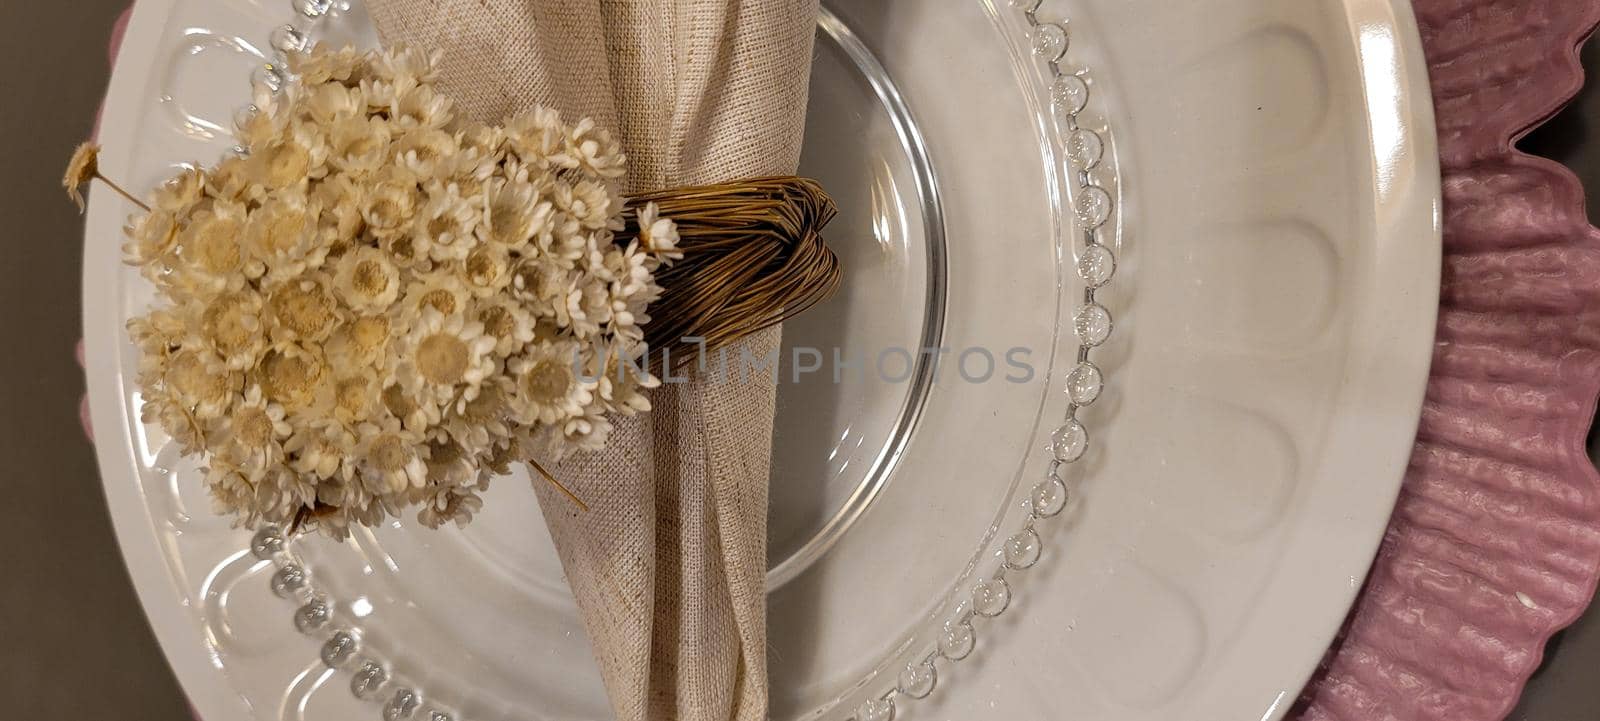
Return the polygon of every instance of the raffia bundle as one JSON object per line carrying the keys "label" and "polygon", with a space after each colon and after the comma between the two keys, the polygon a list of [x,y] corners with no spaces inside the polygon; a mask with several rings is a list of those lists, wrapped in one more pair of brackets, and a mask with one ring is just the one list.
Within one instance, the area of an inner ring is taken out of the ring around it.
{"label": "raffia bundle", "polygon": [[[629,197],[629,205],[639,207],[653,203],[677,225],[684,259],[656,273],[664,292],[645,336],[650,348],[668,350],[653,363],[668,358],[675,369],[697,360],[697,354],[721,349],[755,332],[776,325],[827,298],[838,286],[841,271],[836,257],[823,241],[819,231],[837,214],[833,202],[815,180],[786,176],[673,189]],[[638,233],[634,223],[620,237]],[[704,348],[685,338],[703,339]]]}

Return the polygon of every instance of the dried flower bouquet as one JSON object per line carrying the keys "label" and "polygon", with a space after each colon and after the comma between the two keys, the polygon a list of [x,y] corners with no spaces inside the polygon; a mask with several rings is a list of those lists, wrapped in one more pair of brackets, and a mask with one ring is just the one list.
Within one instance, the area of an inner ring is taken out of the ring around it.
{"label": "dried flower bouquet", "polygon": [[[438,55],[405,48],[370,53],[319,48],[294,59],[293,80],[277,93],[263,91],[236,130],[245,154],[177,173],[144,202],[110,184],[144,210],[129,220],[124,255],[156,289],[162,303],[128,323],[141,357],[139,378],[145,423],[158,423],[185,453],[202,456],[206,484],[219,509],[242,523],[305,524],[342,538],[353,524],[374,525],[413,506],[426,526],[469,522],[491,478],[523,461],[560,487],[541,464],[605,446],[612,417],[647,412],[662,360],[648,349],[682,348],[696,335],[711,349],[775,323],[825,297],[838,284],[838,265],[817,234],[835,211],[816,183],[796,178],[768,178],[622,198],[616,187],[627,166],[617,141],[587,118],[571,124],[543,107],[491,126],[463,121],[435,85]],[[80,206],[79,185],[102,176],[91,144],[74,156],[64,184]]]}

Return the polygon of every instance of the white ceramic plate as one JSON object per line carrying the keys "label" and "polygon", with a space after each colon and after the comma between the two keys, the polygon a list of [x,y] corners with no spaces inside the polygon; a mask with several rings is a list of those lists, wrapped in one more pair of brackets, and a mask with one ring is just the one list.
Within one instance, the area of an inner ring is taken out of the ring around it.
{"label": "white ceramic plate", "polygon": [[[1406,462],[1427,372],[1439,277],[1438,176],[1427,76],[1410,10],[1402,0],[1166,2],[1162,0],[1049,0],[1040,16],[1072,18],[1071,66],[1090,68],[1095,100],[1089,118],[1113,140],[1103,182],[1118,193],[1120,272],[1105,302],[1119,319],[1113,342],[1097,352],[1111,387],[1086,415],[1096,446],[1072,518],[1045,531],[1046,558],[1015,582],[1012,609],[981,629],[978,652],[941,672],[933,698],[900,710],[900,718],[1269,719],[1284,713],[1342,619],[1378,543]],[[1059,390],[1071,333],[1060,331],[1081,290],[1064,270],[1077,235],[1058,189],[1039,64],[1020,50],[1021,17],[1000,3],[839,0],[819,40],[804,171],[823,179],[845,207],[830,235],[851,273],[842,297],[788,327],[787,342],[873,353],[890,346],[1029,348],[1038,373],[1026,383],[968,383],[947,368],[925,382],[810,378],[781,388],[773,496],[771,651],[774,717],[845,718],[865,693],[890,685],[898,663],[928,647],[928,632],[1000,529],[1016,527],[1016,494],[1044,470],[1043,440],[1066,403]],[[101,468],[122,548],[148,615],[185,688],[206,720],[374,718],[317,659],[318,640],[293,633],[289,605],[266,591],[270,567],[245,553],[249,535],[212,516],[192,467],[136,420],[135,359],[122,325],[149,302],[149,291],[116,257],[125,204],[96,191],[86,233],[85,298],[90,390]],[[604,692],[530,492],[517,481],[500,482],[479,521],[463,533],[388,526],[344,546],[309,545],[312,571],[399,671],[473,719],[605,718]],[[140,0],[118,62],[102,127],[103,169],[143,188],[183,161],[209,161],[230,144],[225,131],[274,28],[292,19],[289,0]],[[329,31],[370,43],[371,31],[353,11]]]}

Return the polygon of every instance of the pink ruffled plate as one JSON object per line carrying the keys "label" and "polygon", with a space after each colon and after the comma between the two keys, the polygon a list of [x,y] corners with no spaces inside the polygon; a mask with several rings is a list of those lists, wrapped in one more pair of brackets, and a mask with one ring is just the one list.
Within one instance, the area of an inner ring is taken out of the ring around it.
{"label": "pink ruffled plate", "polygon": [[1443,167],[1444,261],[1436,348],[1419,433],[1402,493],[1363,594],[1322,670],[1304,691],[1298,716],[1305,720],[1497,721],[1509,714],[1551,635],[1576,619],[1590,602],[1600,573],[1600,481],[1583,448],[1600,392],[1600,234],[1586,220],[1583,189],[1575,176],[1554,162],[1517,153],[1512,144],[1571,100],[1584,81],[1576,49],[1600,21],[1600,2],[1569,0],[1417,0],[1415,7],[1430,65]]}

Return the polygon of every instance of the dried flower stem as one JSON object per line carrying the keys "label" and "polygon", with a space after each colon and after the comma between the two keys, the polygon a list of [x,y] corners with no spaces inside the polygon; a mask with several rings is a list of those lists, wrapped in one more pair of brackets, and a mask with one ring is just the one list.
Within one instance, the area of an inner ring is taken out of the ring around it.
{"label": "dried flower stem", "polygon": [[313,512],[309,507],[302,506],[297,511],[290,525],[289,525],[285,535],[291,538],[298,532],[306,520],[310,518]]}
{"label": "dried flower stem", "polygon": [[118,184],[101,173],[98,164],[98,158],[101,148],[97,143],[85,142],[78,146],[71,157],[62,182],[70,198],[82,211],[87,208],[81,192],[81,187],[92,180],[99,180],[129,201],[147,212],[151,210],[150,206],[138,199]]}
{"label": "dried flower stem", "polygon": [[541,475],[548,482],[564,494],[584,512],[589,512],[589,507],[579,497],[559,481],[537,461],[530,458],[526,462]]}
{"label": "dried flower stem", "polygon": [[150,212],[151,208],[148,204],[138,199],[118,184],[97,171],[92,177],[93,180],[99,180],[124,198],[142,209],[146,212]]}

